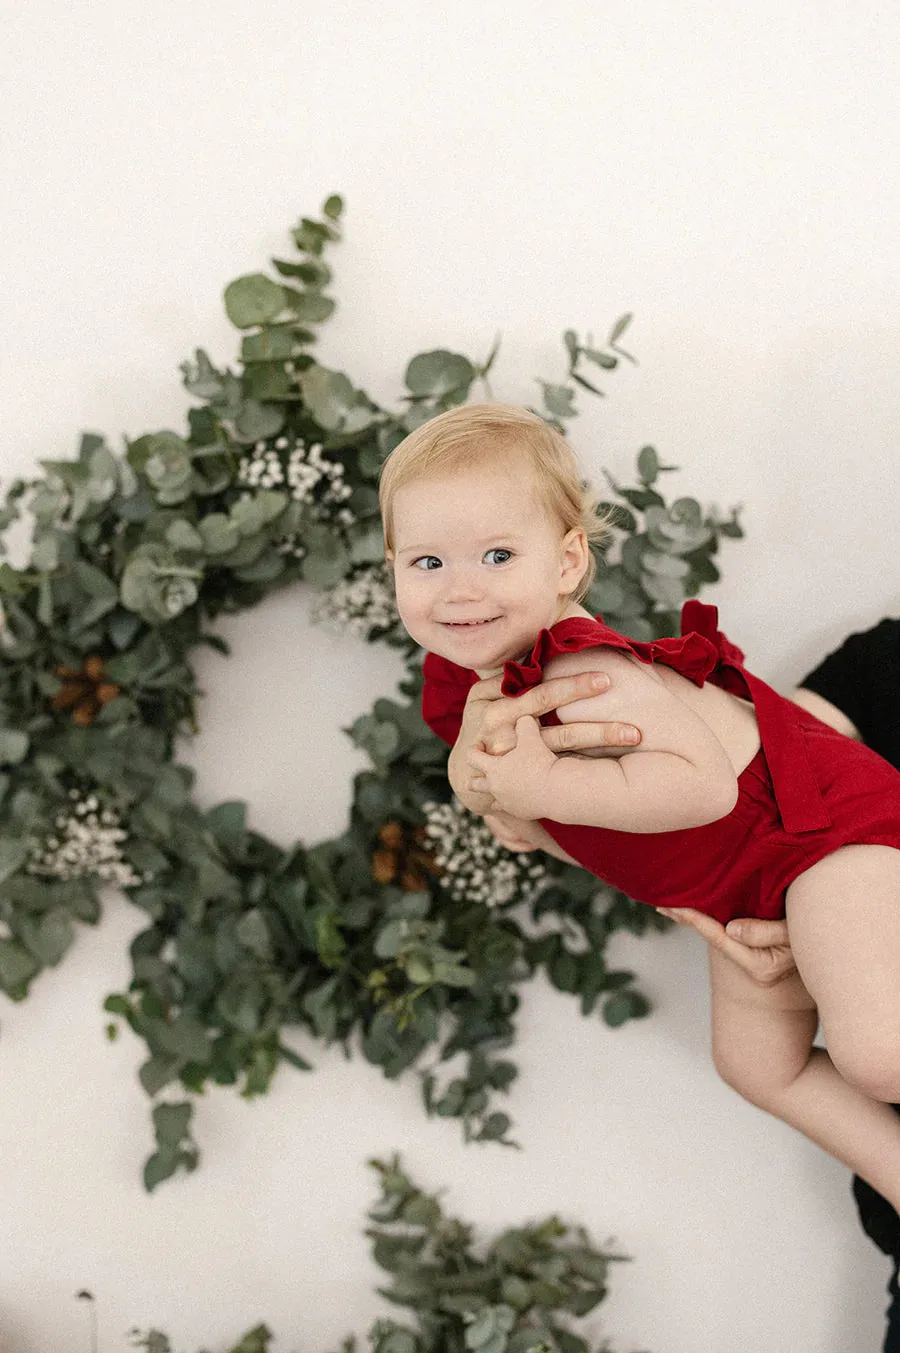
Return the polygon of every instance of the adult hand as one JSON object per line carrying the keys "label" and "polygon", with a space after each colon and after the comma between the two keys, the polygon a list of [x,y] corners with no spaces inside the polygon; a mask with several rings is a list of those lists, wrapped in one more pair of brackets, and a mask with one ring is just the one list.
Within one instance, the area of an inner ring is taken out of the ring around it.
{"label": "adult hand", "polygon": [[500,844],[513,853],[529,853],[539,850],[569,864],[578,865],[577,861],[561,848],[537,821],[520,819],[508,814],[494,812],[484,816],[484,822]]}
{"label": "adult hand", "polygon": [[[467,809],[482,815],[491,811],[492,798],[472,789],[468,753],[475,748],[497,755],[509,751],[516,745],[515,722],[524,715],[536,718],[569,703],[604,693],[611,684],[607,674],[599,671],[550,679],[514,697],[504,697],[501,692],[502,676],[481,680],[472,687],[467,698],[460,732],[451,754],[448,768],[451,787]],[[540,729],[544,744],[555,753],[611,747],[633,746],[640,742],[640,731],[631,725],[615,722],[605,723],[585,722]]]}
{"label": "adult hand", "polygon": [[784,920],[767,920],[756,918],[742,918],[731,921],[726,926],[704,913],[688,908],[656,908],[659,912],[680,924],[695,929],[707,943],[721,953],[747,974],[760,986],[772,988],[796,972],[796,966],[790,945],[787,924]]}
{"label": "adult hand", "polygon": [[495,838],[504,848],[514,853],[530,853],[542,848],[547,834],[538,822],[519,819],[509,814],[495,812],[484,815],[484,822]]}

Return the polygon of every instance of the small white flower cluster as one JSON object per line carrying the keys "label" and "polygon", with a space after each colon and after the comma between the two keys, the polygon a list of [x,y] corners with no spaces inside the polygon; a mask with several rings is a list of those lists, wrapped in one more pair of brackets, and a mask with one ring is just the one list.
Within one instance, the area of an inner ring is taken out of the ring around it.
{"label": "small white flower cluster", "polygon": [[120,844],[127,837],[114,810],[102,807],[94,793],[83,797],[80,791],[73,789],[68,792],[73,804],[69,812],[58,815],[55,821],[55,834],[43,842],[35,842],[31,859],[25,869],[31,874],[62,879],[72,879],[94,873],[105,882],[122,887],[132,886],[142,881],[123,857]]}
{"label": "small white flower cluster", "polygon": [[272,489],[286,484],[294,500],[309,503],[313,509],[313,515],[319,519],[333,516],[340,525],[349,526],[356,520],[349,508],[339,506],[352,496],[352,487],[345,482],[343,463],[326,458],[320,444],[307,445],[301,437],[292,442],[288,437],[280,436],[271,447],[266,441],[257,442],[250,454],[241,460],[237,481],[251,489]]}
{"label": "small white flower cluster", "polygon": [[311,614],[313,622],[348,631],[358,638],[367,639],[375,632],[389,630],[399,625],[399,618],[387,567],[382,564],[375,564],[360,569],[321,594]]}
{"label": "small white flower cluster", "polygon": [[425,828],[436,864],[441,870],[441,883],[455,900],[480,902],[491,908],[502,906],[514,901],[529,902],[548,880],[544,865],[535,862],[533,855],[509,853],[499,844],[481,818],[471,813],[455,799],[446,805],[430,801],[424,805],[426,820]]}
{"label": "small white flower cluster", "polygon": [[273,489],[285,483],[285,477],[278,451],[267,447],[266,442],[259,442],[254,446],[252,454],[242,459],[239,468],[238,481],[252,488]]}

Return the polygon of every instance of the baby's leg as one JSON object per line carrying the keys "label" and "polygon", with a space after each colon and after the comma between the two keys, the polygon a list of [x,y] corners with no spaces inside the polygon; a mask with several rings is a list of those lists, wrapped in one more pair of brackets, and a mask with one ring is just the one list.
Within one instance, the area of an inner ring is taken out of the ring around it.
{"label": "baby's leg", "polygon": [[751,1102],[789,1123],[868,1181],[896,1205],[900,1205],[900,1119],[884,1104],[877,1102],[849,1084],[839,1075],[825,1051],[812,1047],[817,1025],[817,1011],[801,980],[796,975],[773,987],[763,988],[722,955],[710,947],[713,1053],[716,1068],[725,1081]]}
{"label": "baby's leg", "polygon": [[900,1101],[900,851],[881,846],[847,846],[815,864],[795,881],[787,893],[787,916],[793,952],[803,981],[816,1003],[831,1058],[843,1077],[871,1097],[888,1102]]}

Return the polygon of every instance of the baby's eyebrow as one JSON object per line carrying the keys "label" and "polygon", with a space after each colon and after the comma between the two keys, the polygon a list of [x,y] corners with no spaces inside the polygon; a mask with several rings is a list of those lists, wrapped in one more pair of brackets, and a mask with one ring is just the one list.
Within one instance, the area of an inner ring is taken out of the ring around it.
{"label": "baby's eyebrow", "polygon": [[[478,548],[483,548],[490,544],[511,543],[520,541],[525,538],[523,533],[499,530],[475,542]],[[395,552],[397,556],[412,553],[432,554],[439,555],[441,550],[433,546],[425,544],[416,544],[397,548]]]}

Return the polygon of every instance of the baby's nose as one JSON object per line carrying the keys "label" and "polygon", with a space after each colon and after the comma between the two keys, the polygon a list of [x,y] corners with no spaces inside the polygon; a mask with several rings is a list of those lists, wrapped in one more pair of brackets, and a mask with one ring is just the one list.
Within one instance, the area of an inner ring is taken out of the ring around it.
{"label": "baby's nose", "polygon": [[484,595],[484,581],[477,570],[466,568],[447,570],[445,585],[445,599],[451,601],[467,601],[480,598]]}

